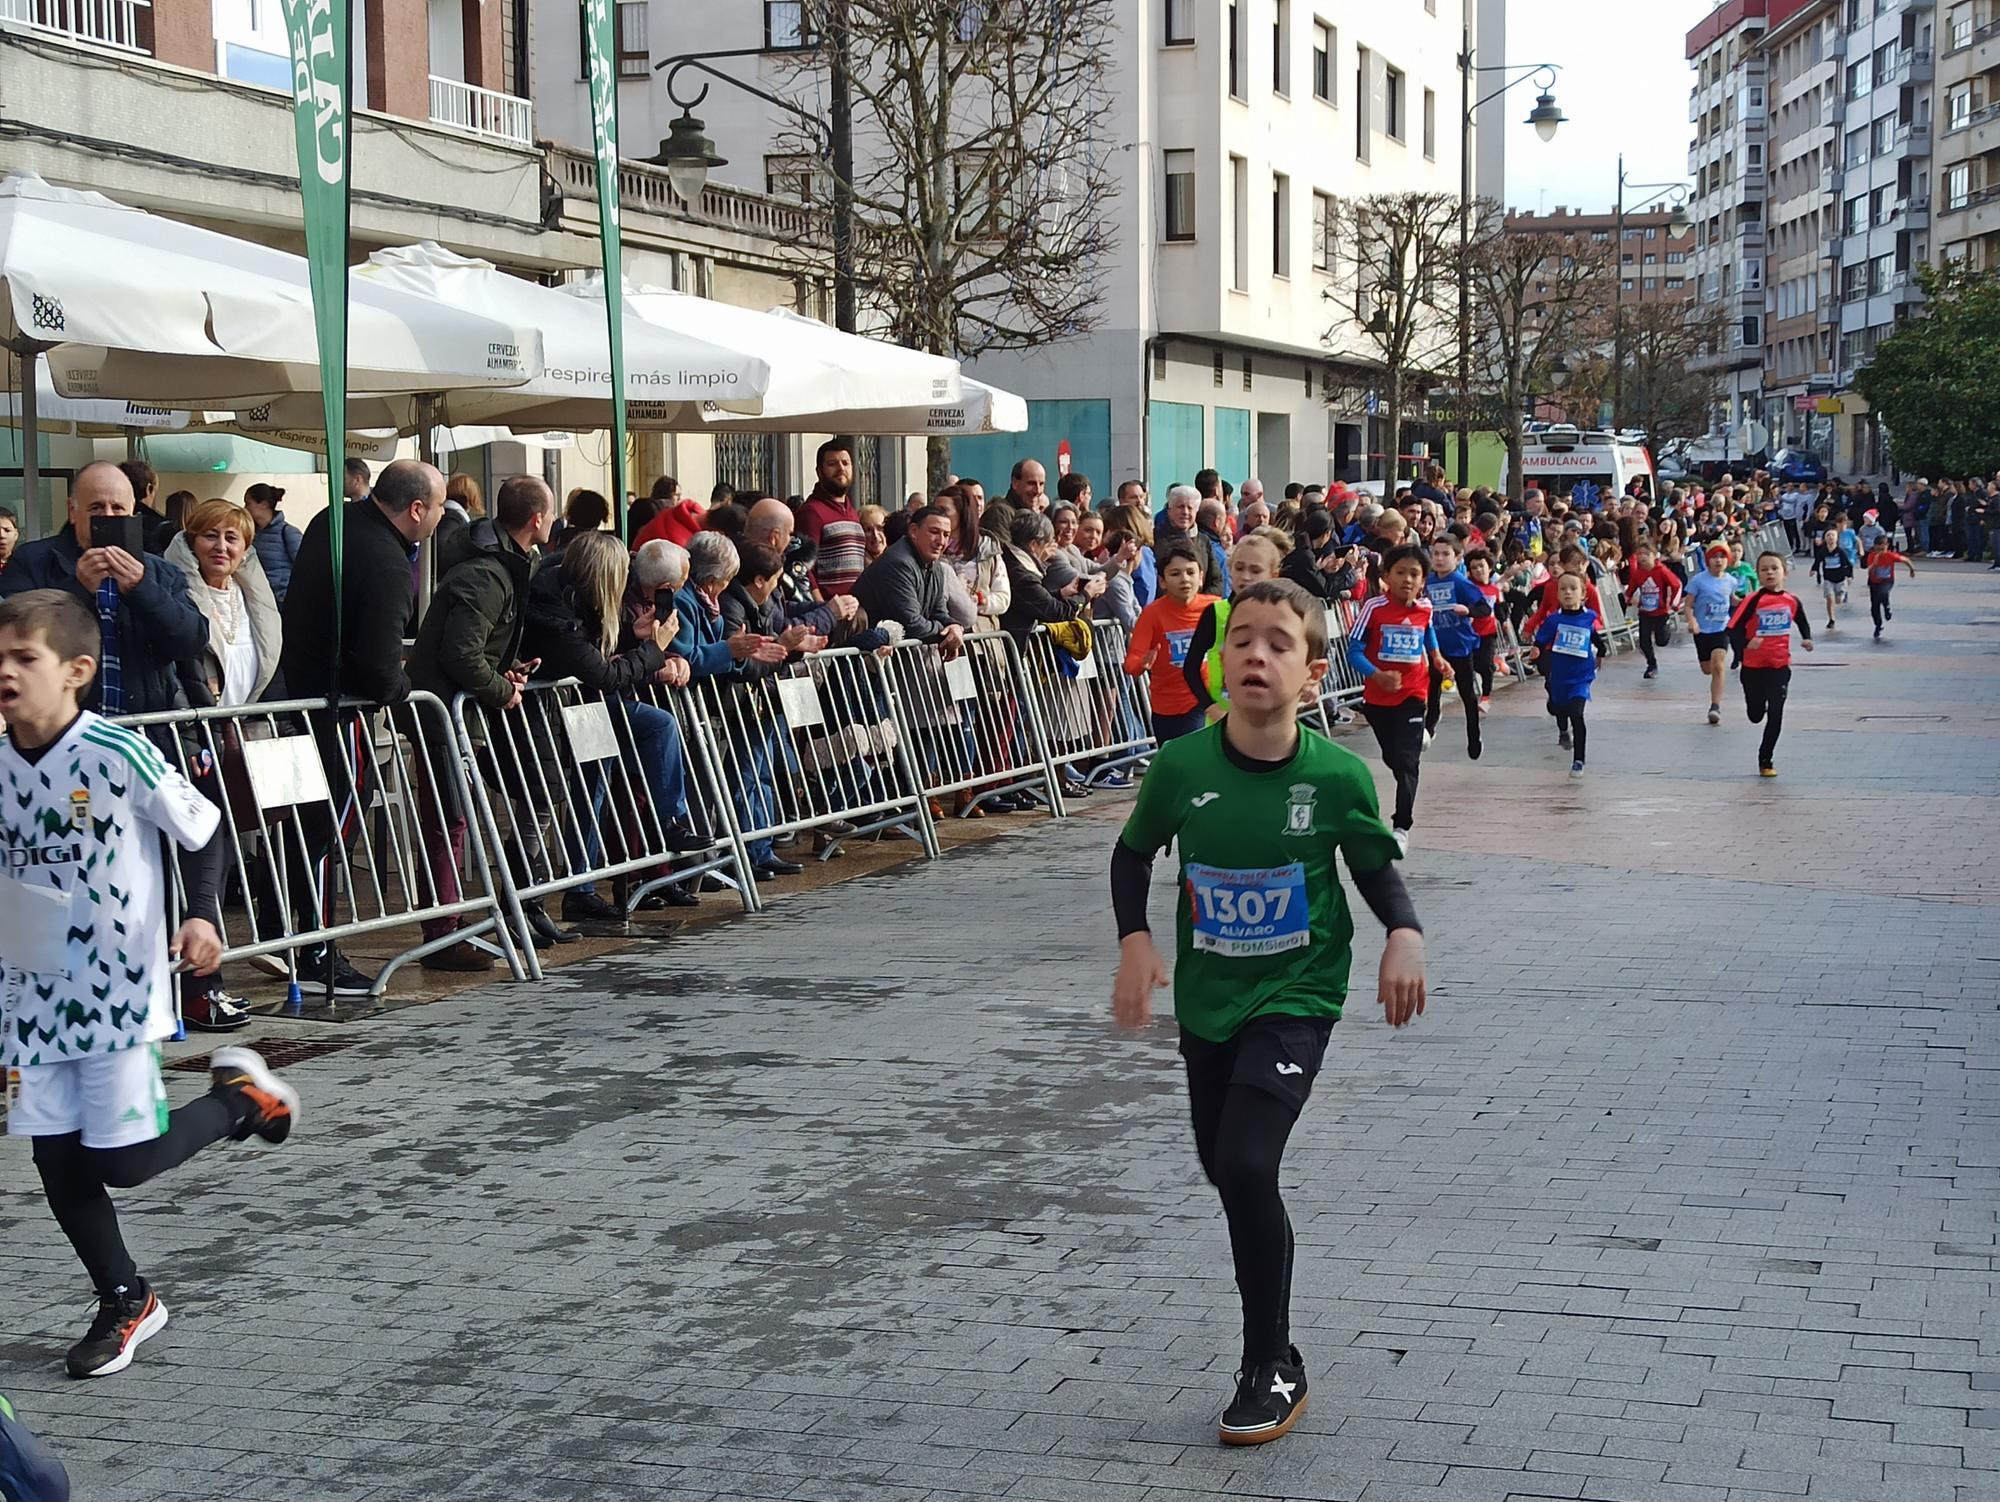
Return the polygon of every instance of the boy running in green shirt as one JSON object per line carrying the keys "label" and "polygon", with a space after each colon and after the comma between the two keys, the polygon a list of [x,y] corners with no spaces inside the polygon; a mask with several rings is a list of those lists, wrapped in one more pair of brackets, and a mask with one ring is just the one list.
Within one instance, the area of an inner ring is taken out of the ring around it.
{"label": "boy running in green shirt", "polygon": [[1182,872],[1174,988],[1197,1152],[1225,1207],[1245,1321],[1240,1384],[1219,1425],[1224,1444],[1260,1444],[1287,1434],[1305,1405],[1307,1374],[1288,1330],[1294,1238],[1279,1191],[1279,1167],[1287,1139],[1309,1093],[1347,992],[1353,925],[1333,858],[1340,849],[1364,899],[1388,930],[1377,988],[1389,1024],[1400,1028],[1426,1008],[1421,928],[1395,865],[1399,845],[1380,816],[1372,773],[1354,754],[1300,728],[1295,713],[1302,691],[1328,671],[1325,611],[1297,584],[1272,579],[1235,596],[1222,650],[1231,703],[1223,720],[1161,747],[1112,856],[1112,890],[1121,942],[1113,1015],[1131,1028],[1149,1021],[1152,992],[1167,980],[1145,911],[1152,860],[1172,840],[1178,840]]}

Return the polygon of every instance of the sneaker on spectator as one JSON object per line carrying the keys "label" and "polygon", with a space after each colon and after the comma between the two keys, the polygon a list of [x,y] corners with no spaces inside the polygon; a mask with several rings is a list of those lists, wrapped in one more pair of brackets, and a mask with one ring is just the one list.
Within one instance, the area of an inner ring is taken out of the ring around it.
{"label": "sneaker on spectator", "polygon": [[858,833],[858,827],[851,822],[843,819],[837,819],[819,827],[818,833],[833,839],[851,838]]}
{"label": "sneaker on spectator", "polygon": [[1098,779],[1094,786],[1101,789],[1120,790],[1128,790],[1134,785],[1130,773],[1121,769],[1109,773]]}
{"label": "sneaker on spectator", "polygon": [[753,869],[754,878],[761,881],[802,874],[805,868],[800,864],[774,857],[756,864]]}
{"label": "sneaker on spectator", "polygon": [[252,956],[248,962],[251,966],[266,975],[279,979],[290,979],[291,973],[284,951],[262,953]]}
{"label": "sneaker on spectator", "polygon": [[334,944],[304,951],[300,955],[298,982],[304,992],[325,991],[330,970],[333,994],[337,996],[367,996],[372,994],[374,984],[371,978],[355,969]]}
{"label": "sneaker on spectator", "polygon": [[241,1000],[218,987],[208,991],[193,993],[183,997],[182,1017],[188,1027],[202,1032],[231,1032],[247,1026],[252,1019],[250,1011]]}

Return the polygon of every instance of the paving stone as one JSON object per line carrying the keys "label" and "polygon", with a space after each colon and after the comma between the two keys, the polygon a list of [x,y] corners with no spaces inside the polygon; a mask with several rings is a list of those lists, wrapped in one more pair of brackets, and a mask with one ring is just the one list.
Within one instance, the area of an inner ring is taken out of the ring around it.
{"label": "paving stone", "polygon": [[1286,1160],[1298,1243],[1295,1331],[1314,1374],[1310,1406],[1293,1436],[1255,1453],[1214,1443],[1235,1368],[1237,1306],[1222,1219],[1191,1152],[1171,1027],[1123,1035],[1107,1023],[1112,946],[1103,866],[1123,808],[1112,799],[946,859],[775,901],[768,914],[555,971],[541,988],[491,987],[351,1026],[356,1047],[300,1066],[307,1127],[284,1150],[220,1149],[121,1199],[130,1240],[175,1313],[127,1374],[81,1385],[59,1373],[88,1296],[18,1144],[0,1151],[0,1384],[65,1456],[90,1502],[216,1497],[219,1478],[328,1502],[481,1502],[497,1496],[903,1502],[957,1498],[1187,1502],[1219,1496],[1369,1502],[1991,1502],[2000,1495],[2000,1193],[2000,923],[2000,706],[1987,575],[1933,564],[1906,591],[1886,642],[1841,630],[1796,675],[1777,782],[1760,782],[1741,715],[1710,729],[1690,648],[1678,643],[1652,683],[1621,655],[1600,680],[1589,777],[1571,783],[1532,688],[1498,694],[1479,764],[1432,749],[1407,878],[1430,934],[1432,1009],[1417,1029],[1390,1034],[1373,1006],[1376,936],[1362,916],[1353,997]]}

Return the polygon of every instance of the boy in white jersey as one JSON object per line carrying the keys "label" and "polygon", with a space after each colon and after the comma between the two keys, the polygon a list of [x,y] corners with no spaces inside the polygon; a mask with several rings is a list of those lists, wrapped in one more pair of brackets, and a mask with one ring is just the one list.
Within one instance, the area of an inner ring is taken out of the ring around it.
{"label": "boy in white jersey", "polygon": [[99,624],[88,607],[65,591],[37,589],[0,602],[0,831],[0,1062],[8,1069],[8,1134],[27,1137],[52,1211],[95,1283],[101,1307],[88,1333],[67,1355],[72,1377],[104,1376],[129,1366],[135,1347],[165,1325],[168,1311],[139,1274],[123,1241],[107,1187],[134,1188],[220,1139],[284,1141],[298,1117],[298,1096],[245,1047],[215,1051],[210,1093],[170,1113],[166,1108],[157,1044],[175,1032],[172,977],[175,961],[205,971],[220,961],[221,943],[212,922],[193,917],[167,935],[168,884],[161,835],[207,858],[191,862],[189,909],[208,910],[220,868],[219,813],[145,738],[78,707],[98,668]]}

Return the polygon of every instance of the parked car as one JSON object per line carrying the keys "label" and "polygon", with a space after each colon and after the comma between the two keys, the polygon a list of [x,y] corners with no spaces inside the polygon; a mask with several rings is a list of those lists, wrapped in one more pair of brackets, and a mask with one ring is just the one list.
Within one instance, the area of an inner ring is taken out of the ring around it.
{"label": "parked car", "polygon": [[1828,479],[1828,472],[1823,462],[1809,450],[1794,448],[1783,448],[1773,454],[1767,467],[1774,478],[1788,482],[1819,483]]}

